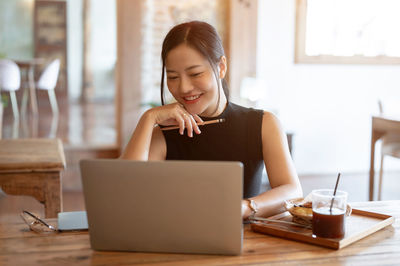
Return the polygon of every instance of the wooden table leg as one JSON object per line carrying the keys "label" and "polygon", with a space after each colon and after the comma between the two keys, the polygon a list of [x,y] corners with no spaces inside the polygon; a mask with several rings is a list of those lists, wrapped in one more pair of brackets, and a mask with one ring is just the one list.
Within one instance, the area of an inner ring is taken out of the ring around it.
{"label": "wooden table leg", "polygon": [[50,175],[48,175],[44,197],[45,213],[45,217],[48,218],[56,218],[59,212],[62,212],[63,201],[62,200],[61,176],[60,172],[55,172]]}
{"label": "wooden table leg", "polygon": [[45,218],[56,218],[59,211],[62,211],[62,193],[60,172],[56,171],[55,172],[39,173],[32,172],[28,173],[0,173],[0,186],[6,194],[13,195],[24,195],[31,196],[38,200],[41,203],[45,205]]}
{"label": "wooden table leg", "polygon": [[369,201],[373,201],[374,199],[374,187],[375,171],[374,166],[375,160],[374,162],[375,152],[375,147],[377,140],[379,140],[384,134],[383,132],[377,131],[373,129],[372,128],[371,139],[371,155],[370,162],[369,181]]}

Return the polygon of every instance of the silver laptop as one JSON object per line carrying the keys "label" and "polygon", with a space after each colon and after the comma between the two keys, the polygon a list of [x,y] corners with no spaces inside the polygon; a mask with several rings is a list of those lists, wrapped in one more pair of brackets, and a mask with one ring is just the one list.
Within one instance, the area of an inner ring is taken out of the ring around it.
{"label": "silver laptop", "polygon": [[152,252],[191,253],[237,255],[241,253],[243,231],[242,226],[241,207],[243,179],[243,168],[241,162],[170,161],[144,162],[138,161],[97,159],[80,161],[82,181],[88,221],[91,247],[96,250],[108,250]]}

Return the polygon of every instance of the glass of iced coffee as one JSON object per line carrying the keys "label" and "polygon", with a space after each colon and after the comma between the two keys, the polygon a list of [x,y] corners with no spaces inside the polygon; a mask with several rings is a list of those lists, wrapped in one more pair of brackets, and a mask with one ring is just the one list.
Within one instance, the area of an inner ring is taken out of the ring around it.
{"label": "glass of iced coffee", "polygon": [[344,191],[336,191],[336,195],[334,197],[334,190],[330,189],[321,189],[317,190],[312,190],[312,205],[313,217],[312,222],[313,234],[318,237],[333,238],[343,238],[345,234],[345,222],[347,203],[347,197],[348,193]]}

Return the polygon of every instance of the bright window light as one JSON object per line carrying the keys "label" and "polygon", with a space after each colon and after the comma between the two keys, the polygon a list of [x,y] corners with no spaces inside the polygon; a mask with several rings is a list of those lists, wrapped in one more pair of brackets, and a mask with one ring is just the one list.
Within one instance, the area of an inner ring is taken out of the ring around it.
{"label": "bright window light", "polygon": [[379,56],[400,57],[400,0],[307,0],[307,7],[305,36],[305,55],[310,56],[330,55],[333,56],[356,56],[375,57]]}

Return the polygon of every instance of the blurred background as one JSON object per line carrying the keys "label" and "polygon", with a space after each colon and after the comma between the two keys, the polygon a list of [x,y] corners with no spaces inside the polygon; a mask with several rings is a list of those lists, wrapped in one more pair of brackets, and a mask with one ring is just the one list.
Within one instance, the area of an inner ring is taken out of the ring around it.
{"label": "blurred background", "polygon": [[[193,20],[207,21],[216,27],[223,41],[228,61],[228,81],[232,102],[273,112],[278,116],[287,134],[292,156],[306,195],[314,188],[333,187],[338,172],[342,173],[342,187],[351,193],[350,200],[367,200],[371,156],[372,116],[389,118],[395,122],[400,120],[400,17],[394,12],[400,9],[400,1],[356,0],[164,0],[12,0],[0,2],[0,58],[15,61],[21,70],[21,87],[16,91],[17,105],[21,109],[18,120],[13,112],[11,94],[2,88],[3,117],[2,122],[2,138],[62,138],[67,158],[67,167],[62,185],[65,191],[82,191],[77,163],[82,158],[116,158],[127,142],[141,114],[149,107],[160,104],[159,93],[161,70],[160,56],[162,40],[169,29],[177,23]],[[400,153],[394,152],[385,158],[382,199],[399,199]],[[55,92],[59,112],[54,111],[48,94],[36,86],[32,94],[32,88],[52,61],[57,59],[60,63]],[[377,140],[374,164],[377,175],[380,168],[382,140]],[[26,110],[22,110],[25,90],[29,90]],[[37,111],[33,99],[37,99]]]}

